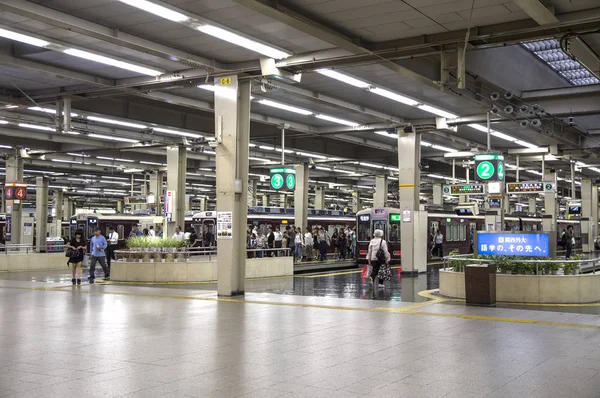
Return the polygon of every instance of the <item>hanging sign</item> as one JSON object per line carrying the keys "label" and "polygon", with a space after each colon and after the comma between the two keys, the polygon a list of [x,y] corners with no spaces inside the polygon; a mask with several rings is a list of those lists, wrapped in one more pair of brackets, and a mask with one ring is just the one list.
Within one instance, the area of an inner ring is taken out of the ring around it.
{"label": "hanging sign", "polygon": [[15,182],[6,182],[5,185],[4,195],[6,200],[22,200],[26,199],[27,193],[27,184],[23,183]]}
{"label": "hanging sign", "polygon": [[484,184],[460,184],[458,185],[445,185],[443,188],[443,193],[446,195],[481,195],[485,194],[484,188]]}
{"label": "hanging sign", "polygon": [[475,156],[475,178],[477,182],[498,181],[503,181],[505,177],[505,173],[504,156],[499,154],[483,154]]}
{"label": "hanging sign", "polygon": [[232,239],[232,212],[217,212],[217,239]]}
{"label": "hanging sign", "polygon": [[295,170],[290,168],[280,167],[270,169],[270,183],[271,189],[278,191],[293,192],[296,186],[296,179]]}
{"label": "hanging sign", "polygon": [[12,214],[8,213],[7,213],[5,217],[6,222],[5,233],[5,240],[6,242],[10,242],[12,237]]}
{"label": "hanging sign", "polygon": [[533,257],[548,257],[551,255],[549,233],[507,233],[499,232],[495,233],[477,232],[477,254],[482,255],[518,256]]}
{"label": "hanging sign", "polygon": [[556,191],[556,185],[551,182],[544,182],[540,181],[538,182],[525,182],[511,183],[507,183],[507,193],[514,194],[520,194],[543,193],[552,193]]}
{"label": "hanging sign", "polygon": [[173,205],[174,201],[175,191],[165,191],[165,193],[164,198],[165,196],[164,205],[164,215],[168,222],[172,222]]}

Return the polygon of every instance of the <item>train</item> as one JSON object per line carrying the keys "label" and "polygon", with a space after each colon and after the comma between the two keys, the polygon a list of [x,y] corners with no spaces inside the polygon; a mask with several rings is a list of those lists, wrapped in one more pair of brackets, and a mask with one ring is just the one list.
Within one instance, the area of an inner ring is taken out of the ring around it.
{"label": "train", "polygon": [[[70,237],[70,232],[69,221],[61,221],[61,230],[57,231],[54,223],[50,222],[47,223],[47,232],[49,237]],[[5,244],[6,232],[6,213],[0,213],[0,243]],[[33,232],[34,236],[33,238],[35,243],[35,220]]]}
{"label": "train", "polygon": [[[357,251],[357,259],[359,264],[367,264],[367,253],[370,240],[375,229],[381,229],[387,241],[391,259],[391,264],[398,266],[401,262],[400,226],[401,218],[401,209],[386,207],[366,209],[356,213]],[[485,216],[460,216],[453,213],[433,212],[428,214],[428,248],[431,249],[431,241],[436,231],[441,231],[443,235],[443,252],[445,256],[452,251],[457,251],[463,254],[469,253],[471,249],[470,240],[470,231],[485,231]],[[504,230],[515,231],[542,231],[542,218],[525,216],[519,217],[513,215],[505,217]],[[569,219],[571,220],[559,219],[557,223],[557,242],[560,242],[560,235],[567,226],[572,225],[576,242],[576,248],[581,247],[581,226],[579,220]],[[428,262],[434,259],[430,249],[427,253]]]}

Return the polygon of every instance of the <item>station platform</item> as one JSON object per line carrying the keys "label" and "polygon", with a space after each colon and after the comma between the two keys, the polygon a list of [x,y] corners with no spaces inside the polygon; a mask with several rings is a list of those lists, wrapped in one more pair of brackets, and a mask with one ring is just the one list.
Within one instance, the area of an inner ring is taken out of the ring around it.
{"label": "station platform", "polygon": [[[600,316],[528,309],[470,307],[435,296],[435,291],[417,292],[418,303],[401,296],[384,300],[344,298],[343,294],[303,295],[266,293],[264,281],[248,281],[251,292],[240,298],[218,298],[212,286],[96,284],[74,287],[60,274],[1,273],[0,278],[0,303],[3,325],[0,331],[0,397],[94,397],[98,396],[151,397],[462,397],[597,397],[600,390]],[[357,285],[361,274],[291,276],[294,281]],[[428,279],[426,274],[412,280]]]}

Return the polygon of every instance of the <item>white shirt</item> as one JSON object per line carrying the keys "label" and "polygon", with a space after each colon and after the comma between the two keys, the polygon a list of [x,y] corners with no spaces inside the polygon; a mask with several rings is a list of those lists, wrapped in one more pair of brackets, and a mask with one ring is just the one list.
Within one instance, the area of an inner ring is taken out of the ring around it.
{"label": "white shirt", "polygon": [[274,231],[274,240],[277,241],[282,241],[283,237],[282,233],[279,231]]}
{"label": "white shirt", "polygon": [[435,236],[435,244],[442,244],[443,242],[443,235],[441,234],[439,234]]}
{"label": "white shirt", "polygon": [[108,239],[108,244],[111,245],[117,245],[118,243],[119,236],[117,232],[115,231],[114,231],[110,233]]}
{"label": "white shirt", "polygon": [[308,232],[304,235],[305,243],[306,246],[311,246],[314,244],[313,237],[312,233]]}
{"label": "white shirt", "polygon": [[152,237],[156,236],[155,235],[155,231],[154,229],[150,229],[148,232],[148,235]]}
{"label": "white shirt", "polygon": [[390,261],[390,254],[388,250],[387,242],[379,238],[373,238],[370,242],[368,250],[368,254],[367,259],[371,261],[377,261],[377,252],[379,249],[381,247],[385,254],[387,260]]}
{"label": "white shirt", "polygon": [[303,244],[303,235],[299,233],[296,233],[295,240],[295,244]]}
{"label": "white shirt", "polygon": [[184,241],[185,239],[185,234],[182,232],[178,232],[180,233],[174,233],[173,238],[179,241]]}

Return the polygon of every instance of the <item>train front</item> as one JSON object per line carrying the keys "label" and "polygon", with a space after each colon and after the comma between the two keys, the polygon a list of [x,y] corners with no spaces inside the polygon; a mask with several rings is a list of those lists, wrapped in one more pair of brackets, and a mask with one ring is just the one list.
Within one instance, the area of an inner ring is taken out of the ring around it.
{"label": "train front", "polygon": [[373,208],[360,211],[356,214],[357,225],[356,229],[357,233],[357,258],[359,264],[366,264],[369,244],[375,230],[379,229],[383,231],[384,235],[384,239],[388,242],[388,248],[391,258],[390,264],[398,266],[401,262],[401,248],[400,231],[401,213],[399,209],[391,208]]}

